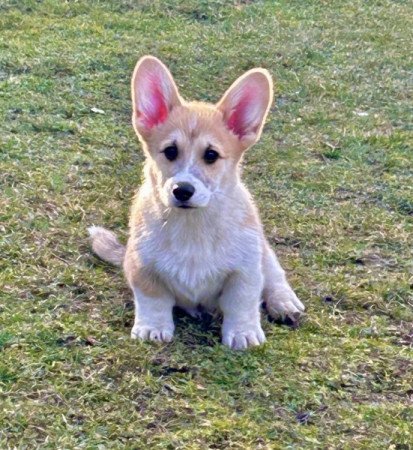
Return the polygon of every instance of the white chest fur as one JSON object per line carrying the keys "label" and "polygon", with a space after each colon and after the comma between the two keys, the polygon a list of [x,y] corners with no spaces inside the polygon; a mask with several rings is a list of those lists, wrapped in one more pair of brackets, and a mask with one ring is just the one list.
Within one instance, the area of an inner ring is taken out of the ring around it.
{"label": "white chest fur", "polygon": [[139,252],[145,264],[153,267],[157,274],[173,293],[179,305],[186,306],[197,304],[213,304],[222,289],[228,275],[242,265],[252,248],[257,249],[259,236],[253,232],[245,233],[245,229],[238,227],[228,218],[224,220],[208,216],[200,211],[175,211],[164,222],[150,223],[150,231],[143,231],[137,240]]}

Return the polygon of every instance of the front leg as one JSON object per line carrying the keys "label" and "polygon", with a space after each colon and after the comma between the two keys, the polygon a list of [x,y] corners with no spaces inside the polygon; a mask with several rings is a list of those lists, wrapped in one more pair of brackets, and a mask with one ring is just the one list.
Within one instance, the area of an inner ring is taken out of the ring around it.
{"label": "front leg", "polygon": [[136,339],[166,342],[172,341],[174,331],[173,312],[173,307],[175,303],[175,299],[151,271],[144,267],[141,267],[137,258],[133,253],[127,251],[124,264],[125,274],[134,295],[135,309],[135,321],[131,333],[131,338]]}
{"label": "front leg", "polygon": [[249,347],[259,345],[265,341],[265,336],[261,327],[259,306],[263,283],[263,277],[259,270],[232,273],[228,279],[224,287],[224,289],[219,301],[221,310],[223,314],[222,337],[223,344],[233,349],[238,350],[245,349]]}
{"label": "front leg", "polygon": [[172,313],[175,302],[173,297],[167,294],[156,297],[151,297],[146,294],[138,287],[134,287],[133,291],[135,304],[135,321],[131,333],[131,338],[136,339],[166,342],[172,342],[174,330],[173,314]]}

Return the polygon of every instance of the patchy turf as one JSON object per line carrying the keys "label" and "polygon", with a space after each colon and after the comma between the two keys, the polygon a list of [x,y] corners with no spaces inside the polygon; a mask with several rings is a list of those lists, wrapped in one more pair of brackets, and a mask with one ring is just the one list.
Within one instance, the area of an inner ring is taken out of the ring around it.
{"label": "patchy turf", "polygon": [[[413,10],[411,1],[375,1],[141,1],[129,0],[66,2],[57,1],[0,0],[1,241],[0,362],[0,448],[150,448],[169,449],[384,448],[404,450],[412,447],[413,347],[412,225],[413,209],[412,94],[411,90]],[[91,256],[85,228],[92,223],[108,226],[125,236],[129,203],[141,177],[142,155],[130,124],[129,79],[136,60],[147,52],[160,57],[170,66],[185,97],[215,101],[236,77],[253,66],[264,66],[273,73],[278,92],[261,142],[247,155],[244,176],[258,203],[269,238],[290,275],[291,282],[307,306],[308,315],[299,330],[263,321],[269,343],[246,353],[233,353],[219,345],[219,324],[214,321],[200,323],[179,315],[176,339],[170,346],[131,342],[128,337],[133,316],[130,295],[120,273]]]}

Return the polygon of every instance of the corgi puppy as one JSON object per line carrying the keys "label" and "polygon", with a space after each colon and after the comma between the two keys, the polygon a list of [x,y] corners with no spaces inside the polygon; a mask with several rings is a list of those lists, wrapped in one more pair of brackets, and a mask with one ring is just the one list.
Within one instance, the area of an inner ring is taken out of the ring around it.
{"label": "corgi puppy", "polygon": [[272,81],[268,72],[260,68],[252,69],[236,80],[217,104],[185,101],[180,95],[173,78],[166,66],[155,57],[145,56],[139,60],[134,70],[132,80],[133,126],[141,142],[146,158],[144,169],[144,181],[133,201],[130,218],[130,235],[126,247],[121,245],[114,234],[100,227],[89,228],[94,252],[103,259],[116,265],[123,265],[125,275],[134,296],[136,317],[130,336],[137,339],[167,342],[172,340],[174,332],[173,307],[177,305],[195,316],[198,306],[223,313],[222,342],[232,349],[243,349],[261,344],[266,340],[260,321],[260,303],[264,301],[271,317],[298,317],[305,309],[288,283],[285,274],[265,237],[257,211],[250,194],[240,180],[240,165],[244,152],[258,141],[272,100]]}

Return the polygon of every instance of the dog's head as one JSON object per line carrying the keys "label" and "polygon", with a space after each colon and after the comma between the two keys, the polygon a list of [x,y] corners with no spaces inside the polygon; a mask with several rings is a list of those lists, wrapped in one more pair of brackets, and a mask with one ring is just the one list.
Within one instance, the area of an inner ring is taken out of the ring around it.
{"label": "dog's head", "polygon": [[244,151],[258,140],[272,100],[272,79],[265,69],[252,69],[236,80],[216,105],[210,104],[184,101],[179,94],[177,87],[168,69],[156,58],[147,55],[138,61],[132,77],[133,125],[143,145],[146,155],[149,160],[154,185],[163,204],[168,207],[193,208],[206,207],[213,198],[226,193],[238,180],[237,166]]}

